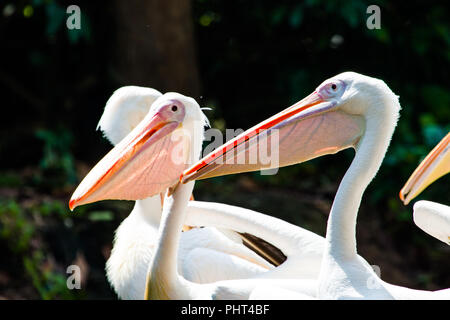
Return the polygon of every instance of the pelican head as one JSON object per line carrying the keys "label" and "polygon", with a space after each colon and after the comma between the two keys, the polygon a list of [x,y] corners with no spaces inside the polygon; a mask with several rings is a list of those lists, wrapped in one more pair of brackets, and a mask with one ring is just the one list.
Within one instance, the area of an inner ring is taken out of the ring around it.
{"label": "pelican head", "polygon": [[[266,169],[270,169],[273,163],[280,167],[302,162],[327,154],[333,154],[350,147],[358,149],[360,140],[364,136],[382,136],[386,135],[386,139],[379,139],[382,148],[387,148],[398,119],[400,107],[397,97],[382,80],[373,78],[352,72],[344,72],[325,81],[317,87],[315,91],[305,98],[277,114],[246,131],[206,156],[183,173],[182,182],[228,174]],[[242,163],[239,159],[252,159],[252,154],[258,154],[264,143],[271,149],[272,154],[276,154],[278,160],[269,164],[264,163],[260,160]],[[272,140],[268,137],[278,134],[278,139]],[[383,146],[383,140],[387,140],[387,145]]]}
{"label": "pelican head", "polygon": [[194,99],[177,93],[166,93],[158,98],[151,106],[150,110],[143,120],[102,159],[97,164],[82,181],[73,194],[69,203],[69,207],[72,211],[76,206],[101,200],[112,199],[134,200],[143,199],[160,193],[177,183],[183,170],[199,158],[204,132],[204,127],[207,123],[207,119]]}

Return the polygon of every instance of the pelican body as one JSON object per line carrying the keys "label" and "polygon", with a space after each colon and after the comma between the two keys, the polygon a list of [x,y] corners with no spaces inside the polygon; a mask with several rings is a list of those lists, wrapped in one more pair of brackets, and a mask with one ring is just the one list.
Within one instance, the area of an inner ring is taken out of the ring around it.
{"label": "pelican body", "polygon": [[332,154],[347,148],[355,148],[355,157],[340,184],[332,205],[328,220],[324,253],[317,285],[316,297],[323,299],[450,299],[449,289],[433,292],[416,290],[393,285],[381,280],[367,262],[357,255],[356,236],[356,223],[357,215],[364,191],[376,174],[381,165],[399,117],[400,105],[397,97],[383,81],[352,72],[345,72],[327,80],[317,87],[315,91],[306,98],[246,131],[199,161],[183,173],[183,182],[188,183],[192,180],[235,173],[267,169],[271,166],[261,162],[238,164],[230,160],[242,154],[248,155],[262,145],[261,138],[269,136],[277,130],[279,135],[279,167],[302,162],[327,154]]}
{"label": "pelican body", "polygon": [[[148,267],[152,259],[158,235],[158,230],[162,209],[161,196],[158,194],[138,201],[137,199],[131,212],[120,225],[115,233],[114,244],[109,258],[106,264],[106,272],[108,280],[121,299],[143,299],[145,290],[145,284]],[[182,234],[179,251],[178,272],[191,281],[199,283],[206,283],[226,279],[234,279],[245,278],[259,274],[271,269],[272,265],[244,246],[238,237],[233,242],[216,228],[207,227],[192,229]],[[105,109],[97,127],[112,144],[116,145],[134,129],[149,111],[151,106],[162,94],[156,89],[132,86],[126,86],[115,91],[106,104]]]}

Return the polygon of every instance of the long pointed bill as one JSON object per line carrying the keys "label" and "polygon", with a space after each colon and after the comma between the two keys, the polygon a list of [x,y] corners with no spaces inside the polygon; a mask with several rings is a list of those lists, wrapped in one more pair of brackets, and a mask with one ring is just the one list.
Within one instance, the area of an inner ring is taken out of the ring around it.
{"label": "long pointed bill", "polygon": [[184,184],[189,181],[230,174],[276,168],[306,161],[327,154],[332,154],[346,148],[354,146],[364,131],[364,122],[362,117],[348,114],[338,108],[336,101],[326,101],[316,91],[306,98],[239,135],[205,157],[183,173],[182,180]]}
{"label": "long pointed bill", "polygon": [[101,200],[112,199],[134,200],[141,199],[163,192],[178,181],[180,174],[186,167],[186,161],[181,160],[178,150],[182,150],[186,141],[181,134],[176,140],[173,133],[180,126],[184,116],[184,108],[179,108],[177,116],[171,115],[167,110],[179,101],[168,100],[157,112],[147,115],[138,126],[108,153],[88,174],[76,189],[69,203],[71,211],[77,206]]}
{"label": "long pointed bill", "polygon": [[450,172],[450,133],[448,133],[425,158],[416,169],[410,177],[400,192],[400,198],[404,203],[406,205],[417,196],[428,186],[436,180],[449,172]]}

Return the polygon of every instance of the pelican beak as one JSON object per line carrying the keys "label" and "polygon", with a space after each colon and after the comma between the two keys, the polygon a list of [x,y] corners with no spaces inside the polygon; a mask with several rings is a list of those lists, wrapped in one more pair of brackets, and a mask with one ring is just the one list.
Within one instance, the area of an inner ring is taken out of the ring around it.
{"label": "pelican beak", "polygon": [[[187,167],[185,162],[173,156],[175,148],[180,148],[179,143],[187,143],[182,139],[174,139],[174,131],[180,127],[185,115],[185,110],[183,104],[177,100],[169,100],[165,99],[155,111],[151,112],[118,144],[91,170],[79,185],[73,194],[69,202],[69,207],[72,211],[77,206],[101,200],[112,199],[134,200],[141,199],[163,192],[178,181],[180,173]],[[170,110],[177,110],[176,115]]]}
{"label": "pelican beak", "polygon": [[314,92],[304,99],[237,136],[209,154],[184,172],[181,178],[182,183],[211,177],[237,173],[277,168],[302,162],[327,154],[332,154],[349,147],[353,147],[364,132],[364,120],[361,116],[349,114],[338,108],[339,103],[335,100],[330,101],[323,99],[319,93]]}
{"label": "pelican beak", "polygon": [[410,177],[404,186],[400,191],[399,197],[404,203],[406,205],[413,199],[419,195],[425,188],[438,179],[449,172],[450,172],[450,133],[448,133],[425,158],[416,169]]}

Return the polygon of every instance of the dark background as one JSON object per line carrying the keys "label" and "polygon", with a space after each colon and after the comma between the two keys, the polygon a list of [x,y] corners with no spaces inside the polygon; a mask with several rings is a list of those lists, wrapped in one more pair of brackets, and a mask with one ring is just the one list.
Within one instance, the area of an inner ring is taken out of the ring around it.
{"label": "dark background", "polygon": [[[85,174],[111,147],[95,128],[108,98],[121,85],[151,86],[163,92],[176,91],[196,98],[202,107],[212,107],[206,114],[215,128],[248,128],[305,96],[324,80],[338,73],[350,70],[383,79],[400,98],[402,109],[399,124],[382,167],[363,197],[357,228],[358,250],[370,263],[380,266],[382,279],[395,284],[429,290],[450,287],[450,247],[429,236],[415,226],[412,220],[412,205],[404,207],[398,197],[398,192],[421,160],[449,130],[450,111],[449,70],[450,27],[447,1],[390,2],[386,1],[331,1],[319,0],[297,1],[248,0],[80,1],[31,0],[27,1],[3,1],[0,5],[0,35],[1,39],[0,86],[2,113],[0,119],[0,299],[110,299],[115,297],[105,278],[104,265],[109,255],[114,230],[131,210],[132,202],[106,201],[80,207],[72,214],[68,208],[68,199]],[[242,206],[276,216],[324,235],[327,216],[338,185],[354,153],[348,151],[282,169],[274,177],[251,173],[204,180],[196,184],[195,195],[198,200],[217,201]],[[444,177],[427,189],[419,198],[449,204],[449,177]],[[83,269],[82,291],[66,289],[66,266],[76,263]],[[381,9],[381,30],[369,30],[366,26],[368,4],[378,4]],[[72,4],[82,8],[81,30],[68,30],[66,7]]]}

